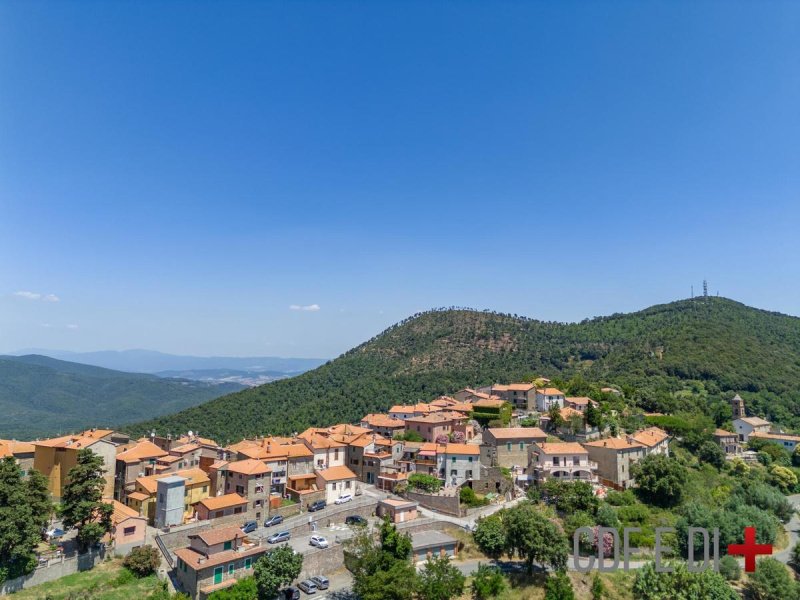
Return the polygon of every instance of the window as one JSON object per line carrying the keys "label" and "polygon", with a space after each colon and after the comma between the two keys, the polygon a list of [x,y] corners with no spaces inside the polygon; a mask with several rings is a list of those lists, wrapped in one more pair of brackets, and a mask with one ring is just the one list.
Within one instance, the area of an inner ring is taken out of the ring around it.
{"label": "window", "polygon": [[346,489],[350,489],[351,485],[351,483],[350,481],[346,481],[344,487]]}
{"label": "window", "polygon": [[125,536],[129,536],[134,534],[136,529],[134,525],[133,527],[125,527],[123,530],[123,535]]}
{"label": "window", "polygon": [[337,460],[339,459],[339,450],[338,448],[334,450],[334,459]]}
{"label": "window", "polygon": [[509,441],[507,444],[507,451],[509,451],[510,452],[512,448],[512,445]]}
{"label": "window", "polygon": [[223,545],[223,550],[231,550],[232,548],[232,541],[225,541]]}
{"label": "window", "polygon": [[205,484],[202,488],[202,492],[203,494],[207,493],[207,490],[208,486],[206,485]]}
{"label": "window", "polygon": [[468,462],[471,463],[473,462],[473,457],[471,456],[469,457],[468,458]]}
{"label": "window", "polygon": [[250,558],[246,558],[244,562],[244,568],[247,570],[251,569],[252,565],[252,559]]}
{"label": "window", "polygon": [[234,575],[235,569],[235,567],[234,563],[230,563],[228,566],[228,572],[229,576],[230,576]]}
{"label": "window", "polygon": [[456,456],[452,457],[452,461],[450,462],[455,463],[456,461],[456,457],[454,457]]}
{"label": "window", "polygon": [[519,445],[519,450],[524,450],[524,442],[520,442]]}
{"label": "window", "polygon": [[216,511],[214,514],[214,518],[219,518],[223,516],[224,516],[224,511]]}

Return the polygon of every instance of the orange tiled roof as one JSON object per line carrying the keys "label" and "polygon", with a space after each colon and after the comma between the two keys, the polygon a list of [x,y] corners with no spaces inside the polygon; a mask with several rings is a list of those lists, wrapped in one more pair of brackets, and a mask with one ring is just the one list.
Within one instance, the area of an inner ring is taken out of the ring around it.
{"label": "orange tiled roof", "polygon": [[637,442],[646,446],[651,447],[656,445],[669,437],[667,433],[658,427],[651,427],[640,431],[636,432],[630,436],[632,438]]}
{"label": "orange tiled roof", "polygon": [[508,428],[489,428],[489,430],[494,437],[499,440],[525,438],[541,438],[546,439],[547,435],[544,431],[537,427],[510,427]]}
{"label": "orange tiled roof", "polygon": [[246,499],[236,493],[230,493],[221,496],[211,497],[202,500],[197,504],[201,504],[209,510],[219,510],[248,503]]}
{"label": "orange tiled roof", "polygon": [[562,391],[555,388],[551,388],[541,388],[536,390],[536,393],[543,395],[564,395]]}
{"label": "orange tiled roof", "polygon": [[192,469],[180,470],[173,473],[167,473],[142,477],[137,478],[136,482],[143,487],[146,491],[152,495],[156,492],[158,486],[157,481],[166,477],[175,476],[186,478],[186,485],[208,484],[210,481],[206,473],[197,467]]}
{"label": "orange tiled roof", "polygon": [[201,532],[197,534],[190,534],[189,539],[196,537],[202,540],[206,545],[210,546],[237,539],[246,537],[238,525],[231,526],[213,529]]}
{"label": "orange tiled roof", "polygon": [[404,427],[404,421],[390,417],[389,415],[371,413],[362,418],[361,422],[373,427]]}
{"label": "orange tiled roof", "polygon": [[563,454],[588,454],[587,450],[580,444],[576,442],[558,442],[554,443],[542,442],[535,444],[541,449],[544,454],[552,455]]}
{"label": "orange tiled roof", "polygon": [[346,479],[353,479],[357,477],[347,466],[337,466],[322,470],[316,472],[324,481],[336,481]]}
{"label": "orange tiled roof", "polygon": [[229,462],[225,470],[245,475],[252,475],[265,474],[271,472],[271,470],[266,464],[259,460],[251,459]]}
{"label": "orange tiled roof", "polygon": [[584,446],[597,447],[605,447],[617,450],[638,448],[642,448],[643,446],[636,442],[631,442],[622,438],[608,438],[584,443]]}
{"label": "orange tiled roof", "polygon": [[31,442],[22,442],[14,440],[0,440],[0,458],[7,456],[26,454],[31,454],[35,452],[35,445]]}
{"label": "orange tiled roof", "polygon": [[472,444],[446,443],[445,448],[445,453],[448,454],[471,455],[480,455],[480,446]]}
{"label": "orange tiled roof", "polygon": [[137,511],[123,504],[116,500],[112,501],[113,508],[112,519],[112,524],[117,525],[128,518],[142,518]]}
{"label": "orange tiled roof", "polygon": [[116,455],[116,459],[128,463],[134,463],[153,458],[159,458],[167,456],[169,454],[150,441],[141,441],[131,448]]}
{"label": "orange tiled roof", "polygon": [[482,408],[498,408],[502,407],[505,402],[501,399],[493,396],[489,398],[483,398],[473,403],[473,407]]}

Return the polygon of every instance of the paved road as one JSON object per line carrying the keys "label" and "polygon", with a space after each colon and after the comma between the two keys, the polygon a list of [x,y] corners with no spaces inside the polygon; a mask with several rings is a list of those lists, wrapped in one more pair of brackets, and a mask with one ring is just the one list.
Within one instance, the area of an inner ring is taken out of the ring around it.
{"label": "paved road", "polygon": [[786,497],[795,509],[795,511],[790,521],[783,526],[787,532],[789,540],[787,547],[783,550],[774,554],[773,557],[783,563],[788,563],[791,558],[791,552],[793,548],[797,543],[800,538],[800,517],[797,512],[800,508],[800,494],[795,494]]}

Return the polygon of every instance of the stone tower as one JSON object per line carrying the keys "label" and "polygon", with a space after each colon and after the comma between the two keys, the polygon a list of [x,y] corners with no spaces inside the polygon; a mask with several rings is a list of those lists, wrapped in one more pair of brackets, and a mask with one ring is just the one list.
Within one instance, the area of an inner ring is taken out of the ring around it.
{"label": "stone tower", "polygon": [[733,418],[734,419],[742,418],[746,416],[745,409],[744,400],[737,394],[731,399],[731,403]]}

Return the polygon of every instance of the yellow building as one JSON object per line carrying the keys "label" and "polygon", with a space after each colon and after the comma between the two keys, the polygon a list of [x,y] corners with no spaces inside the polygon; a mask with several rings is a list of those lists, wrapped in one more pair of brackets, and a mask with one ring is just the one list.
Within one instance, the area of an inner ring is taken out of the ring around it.
{"label": "yellow building", "polygon": [[167,477],[177,476],[185,479],[184,521],[192,520],[195,512],[194,505],[203,500],[208,498],[210,494],[210,481],[206,473],[197,467],[192,469],[180,470],[173,473],[167,473],[137,478],[135,484],[135,490],[127,495],[126,501],[128,506],[134,509],[147,518],[149,524],[153,525],[155,520],[158,480]]}
{"label": "yellow building", "polygon": [[114,431],[108,430],[89,430],[77,435],[71,435],[33,442],[34,446],[34,458],[33,467],[45,476],[48,480],[48,488],[55,501],[60,501],[67,482],[69,470],[76,466],[78,453],[82,449],[89,449],[100,456],[104,462],[106,484],[103,491],[103,498],[113,498],[116,457],[116,445],[108,440]]}

